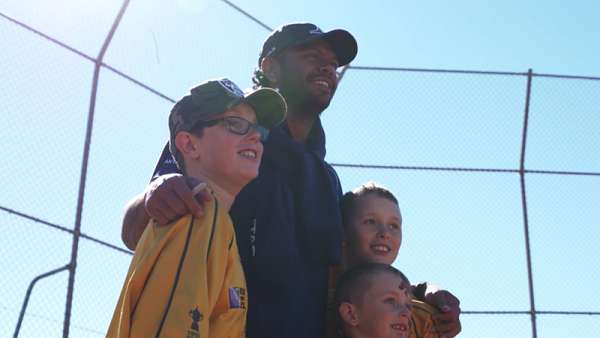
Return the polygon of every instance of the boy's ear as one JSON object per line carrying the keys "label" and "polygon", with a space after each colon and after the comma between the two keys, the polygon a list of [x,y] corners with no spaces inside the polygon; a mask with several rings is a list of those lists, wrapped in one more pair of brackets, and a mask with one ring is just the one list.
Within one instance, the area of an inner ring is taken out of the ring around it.
{"label": "boy's ear", "polygon": [[195,140],[190,133],[186,132],[178,132],[175,138],[175,144],[177,149],[184,155],[188,157],[195,158],[199,157],[199,153],[197,145]]}
{"label": "boy's ear", "polygon": [[344,323],[344,324],[353,327],[357,327],[360,321],[358,313],[355,305],[347,302],[345,302],[340,304],[339,309],[338,307],[339,316]]}
{"label": "boy's ear", "polygon": [[276,60],[270,57],[266,57],[262,59],[260,68],[269,81],[276,85],[280,77],[281,71],[281,67],[280,63]]}

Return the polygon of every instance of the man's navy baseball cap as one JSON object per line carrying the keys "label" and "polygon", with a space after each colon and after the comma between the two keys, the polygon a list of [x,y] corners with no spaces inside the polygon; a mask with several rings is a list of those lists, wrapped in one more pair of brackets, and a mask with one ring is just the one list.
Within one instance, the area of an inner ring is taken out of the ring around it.
{"label": "man's navy baseball cap", "polygon": [[324,32],[317,26],[311,23],[292,23],[283,25],[272,32],[263,43],[263,47],[258,60],[259,67],[263,58],[277,55],[286,49],[290,47],[304,44],[318,40],[323,40],[329,43],[338,60],[340,66],[346,65],[354,59],[357,53],[357,43],[354,37],[348,31],[340,29],[336,29],[328,32]]}

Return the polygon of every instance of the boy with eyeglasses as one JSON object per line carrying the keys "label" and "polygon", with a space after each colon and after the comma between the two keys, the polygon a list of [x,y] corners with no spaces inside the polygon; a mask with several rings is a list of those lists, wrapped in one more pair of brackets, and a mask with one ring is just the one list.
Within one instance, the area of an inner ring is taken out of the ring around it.
{"label": "boy with eyeglasses", "polygon": [[205,213],[200,217],[189,214],[164,227],[151,220],[139,241],[106,337],[191,337],[215,338],[228,337],[237,338],[245,336],[246,313],[248,304],[245,278],[240,260],[233,226],[228,213],[235,197],[242,187],[257,176],[263,150],[262,142],[268,136],[268,130],[284,118],[286,105],[281,95],[271,89],[258,89],[245,95],[235,84],[225,78],[202,83],[176,103],[169,116],[170,141],[169,147],[179,168],[186,176],[193,177],[204,182],[193,191],[206,190],[211,198],[204,203]]}

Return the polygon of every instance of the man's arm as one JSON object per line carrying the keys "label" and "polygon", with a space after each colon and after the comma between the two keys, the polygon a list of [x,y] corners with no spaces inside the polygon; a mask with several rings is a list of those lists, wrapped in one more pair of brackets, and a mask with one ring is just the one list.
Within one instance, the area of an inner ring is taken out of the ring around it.
{"label": "man's arm", "polygon": [[190,177],[185,177],[180,174],[167,174],[159,177],[150,183],[143,193],[136,196],[126,205],[123,220],[121,237],[124,243],[129,249],[134,250],[140,237],[151,218],[155,219],[160,225],[166,225],[182,216],[190,213],[198,217],[202,217],[203,211],[200,202],[210,200],[210,195],[204,189],[199,194],[200,203],[192,192],[191,188],[199,184],[199,181]]}
{"label": "man's arm", "polygon": [[150,218],[145,209],[144,200],[145,193],[141,193],[128,202],[125,207],[122,225],[122,234],[121,232],[122,240],[128,249],[134,250],[144,230],[150,219]]}

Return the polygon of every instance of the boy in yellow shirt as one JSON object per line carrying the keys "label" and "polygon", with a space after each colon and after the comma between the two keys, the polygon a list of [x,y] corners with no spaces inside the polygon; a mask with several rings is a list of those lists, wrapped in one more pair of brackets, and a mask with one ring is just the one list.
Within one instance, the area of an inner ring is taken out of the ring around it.
{"label": "boy in yellow shirt", "polygon": [[246,284],[238,252],[234,230],[228,211],[237,193],[249,182],[257,176],[263,150],[262,143],[271,127],[283,120],[286,110],[285,101],[275,90],[264,88],[245,94],[233,83],[226,79],[203,82],[176,103],[169,116],[170,141],[169,146],[177,164],[184,174],[205,183],[195,191],[207,189],[213,198],[205,203],[205,212],[202,217],[187,215],[167,226],[160,226],[152,220],[139,241],[106,337],[138,337],[237,338],[244,337],[247,306]]}
{"label": "boy in yellow shirt", "polygon": [[[376,263],[391,265],[394,261],[399,251],[402,239],[402,219],[397,200],[393,194],[385,188],[372,182],[369,182],[345,194],[341,201],[341,207],[345,236],[342,268],[332,269],[330,281],[332,281],[331,287],[335,288],[335,283],[339,278],[341,271],[350,269],[361,264]],[[438,338],[432,316],[438,313],[437,309],[419,300],[410,299],[410,326],[407,338]],[[339,330],[329,328],[329,337],[339,336]],[[331,289],[329,295],[333,294]]]}
{"label": "boy in yellow shirt", "polygon": [[408,280],[401,272],[390,265],[378,263],[368,263],[356,266],[348,270],[340,277],[335,294],[335,308],[338,309],[337,320],[340,331],[340,336],[347,338],[408,338],[410,322],[410,306],[411,301],[410,290],[411,286]]}

